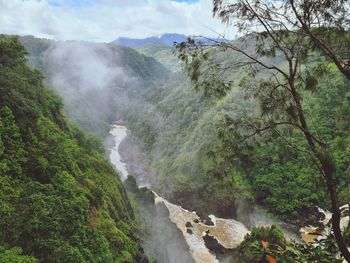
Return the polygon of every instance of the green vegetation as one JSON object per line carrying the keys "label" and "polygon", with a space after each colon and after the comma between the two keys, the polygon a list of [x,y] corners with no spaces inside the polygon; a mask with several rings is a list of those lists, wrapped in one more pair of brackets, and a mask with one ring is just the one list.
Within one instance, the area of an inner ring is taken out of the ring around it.
{"label": "green vegetation", "polygon": [[33,257],[29,256],[25,256],[21,255],[22,253],[22,249],[17,247],[15,247],[8,250],[6,250],[2,248],[0,248],[0,262],[7,263],[37,263],[38,261]]}
{"label": "green vegetation", "polygon": [[239,247],[242,263],[267,263],[271,262],[294,263],[310,262],[321,263],[331,263],[342,262],[342,259],[339,258],[337,254],[337,249],[334,236],[319,242],[316,246],[291,242],[286,240],[281,230],[277,226],[273,225],[270,227],[253,228],[251,233],[247,234],[244,240]]}
{"label": "green vegetation", "polygon": [[[308,213],[314,205],[330,208],[330,202],[327,196],[324,185],[316,167],[310,166],[310,158],[296,151],[292,146],[287,144],[285,139],[293,143],[294,147],[304,147],[302,134],[295,129],[287,128],[284,132],[284,138],[264,137],[239,147],[236,146],[234,121],[230,118],[223,118],[218,125],[218,133],[221,139],[220,146],[216,147],[212,152],[214,163],[213,173],[218,175],[220,171],[229,174],[238,169],[244,176],[251,187],[252,194],[259,203],[269,208],[270,211],[286,220],[305,216],[307,221],[311,222],[315,219]],[[334,153],[334,161],[337,165],[337,180],[339,184],[339,194],[341,203],[346,203],[348,198],[347,179],[347,163],[350,152],[349,121],[347,117],[349,113],[349,93],[347,89],[348,81],[337,72],[333,67],[329,66],[329,70],[327,75],[319,79],[320,84],[315,92],[305,91],[303,104],[308,106],[308,116],[312,116],[310,125],[312,130],[318,130],[319,137],[329,139],[329,144]],[[228,153],[227,148],[233,149]]]}
{"label": "green vegetation", "polygon": [[25,50],[17,38],[1,36],[0,41],[0,202],[0,262],[19,262],[27,263],[38,262],[125,262],[142,261],[143,257],[134,225],[134,216],[125,191],[117,175],[104,157],[104,151],[98,140],[84,134],[78,129],[69,124],[61,113],[62,103],[58,97],[43,85],[41,73],[26,67]]}
{"label": "green vegetation", "polygon": [[174,72],[181,70],[181,64],[179,60],[177,58],[173,48],[170,47],[162,43],[156,42],[157,43],[153,43],[147,44],[143,46],[135,48],[138,52],[145,55],[146,56],[151,57],[155,59],[160,63],[170,70]]}

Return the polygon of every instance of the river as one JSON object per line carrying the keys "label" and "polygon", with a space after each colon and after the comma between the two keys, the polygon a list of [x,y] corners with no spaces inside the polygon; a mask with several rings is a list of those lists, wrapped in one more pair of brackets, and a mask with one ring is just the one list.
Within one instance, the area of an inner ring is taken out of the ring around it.
{"label": "river", "polygon": [[[209,249],[208,241],[217,247],[221,247],[226,251],[231,251],[239,245],[249,231],[248,227],[238,220],[218,218],[213,215],[208,216],[211,218],[212,224],[208,224],[203,220],[193,211],[189,211],[178,205],[172,203],[161,197],[156,193],[152,191],[154,194],[154,203],[156,207],[161,207],[166,209],[165,218],[162,218],[162,224],[157,223],[156,227],[161,229],[153,230],[162,236],[156,240],[151,242],[158,242],[157,246],[165,246],[166,255],[159,259],[159,262],[187,263],[188,262],[204,263],[219,262],[235,262],[234,258],[227,259],[225,256],[218,257],[216,253]],[[110,133],[113,137],[114,144],[110,151],[110,161],[119,172],[120,177],[122,181],[126,180],[130,171],[135,176],[139,186],[145,186],[151,189],[153,178],[145,172],[135,169],[136,162],[141,162],[142,156],[133,160],[138,153],[134,148],[131,158],[123,158],[120,149],[122,143],[128,135],[128,131],[126,127],[121,125],[112,125]],[[253,226],[269,225],[276,222],[261,214],[259,210],[253,209],[248,212],[240,211],[245,215],[240,218],[247,218]],[[289,231],[285,230],[285,234],[291,238],[295,239],[299,238],[295,234]],[[167,231],[173,232],[170,236],[172,240],[169,246],[169,240],[163,237],[170,235]],[[164,216],[163,212],[157,214],[153,220],[159,220],[159,217]]]}

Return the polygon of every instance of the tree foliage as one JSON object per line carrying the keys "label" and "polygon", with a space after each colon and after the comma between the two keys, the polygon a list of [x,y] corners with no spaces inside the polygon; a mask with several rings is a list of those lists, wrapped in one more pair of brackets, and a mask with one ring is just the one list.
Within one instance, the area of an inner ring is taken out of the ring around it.
{"label": "tree foliage", "polygon": [[243,242],[239,245],[239,250],[242,257],[242,262],[249,263],[256,263],[281,262],[290,263],[297,262],[299,263],[306,262],[328,263],[343,262],[337,255],[337,251],[334,237],[331,237],[322,241],[316,246],[287,241],[283,235],[283,233],[277,226],[273,225],[270,227],[261,227],[252,229],[251,233],[247,234]]}
{"label": "tree foliage", "polygon": [[127,262],[141,260],[143,256],[138,243],[138,238],[134,233],[133,214],[124,189],[117,175],[102,155],[101,146],[98,140],[90,138],[68,123],[61,113],[62,103],[55,94],[44,87],[40,73],[27,67],[24,49],[17,38],[0,36],[0,201],[0,262]]}

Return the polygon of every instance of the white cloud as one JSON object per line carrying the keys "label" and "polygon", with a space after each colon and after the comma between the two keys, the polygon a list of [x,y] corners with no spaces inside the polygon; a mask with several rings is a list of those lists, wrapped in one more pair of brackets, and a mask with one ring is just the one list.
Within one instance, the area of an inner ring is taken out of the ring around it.
{"label": "white cloud", "polygon": [[109,42],[120,36],[139,38],[166,33],[201,34],[209,36],[215,35],[212,31],[224,34],[227,28],[216,19],[212,18],[212,0],[200,0],[196,3],[177,2],[169,0],[99,0],[92,1],[88,0],[76,0],[75,4],[66,0],[0,0],[0,33],[26,35],[31,35],[62,40],[70,39],[104,42]]}

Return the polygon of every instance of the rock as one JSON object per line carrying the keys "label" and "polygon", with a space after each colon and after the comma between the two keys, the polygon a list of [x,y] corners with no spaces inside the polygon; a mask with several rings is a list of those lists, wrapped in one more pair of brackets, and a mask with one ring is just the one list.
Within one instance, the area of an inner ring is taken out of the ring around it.
{"label": "rock", "polygon": [[226,248],[221,245],[215,238],[209,235],[209,231],[206,231],[206,233],[203,237],[204,241],[205,241],[205,245],[209,250],[214,252],[217,253],[221,254],[225,253],[226,249]]}
{"label": "rock", "polygon": [[187,233],[192,235],[193,233],[193,231],[191,229],[187,228]]}
{"label": "rock", "polygon": [[304,208],[301,210],[302,218],[295,223],[298,225],[314,225],[321,226],[319,222],[320,222],[326,219],[325,214],[321,212],[320,211],[318,207],[310,207],[308,208]]}
{"label": "rock", "polygon": [[209,226],[214,226],[214,224],[211,219],[210,217],[206,216],[206,217],[203,221],[203,223]]}
{"label": "rock", "polygon": [[193,228],[193,225],[189,222],[187,221],[186,223],[186,227],[191,228]]}
{"label": "rock", "polygon": [[139,249],[139,253],[136,258],[136,262],[139,263],[149,263],[149,261],[147,257],[144,252],[144,250],[142,247]]}

